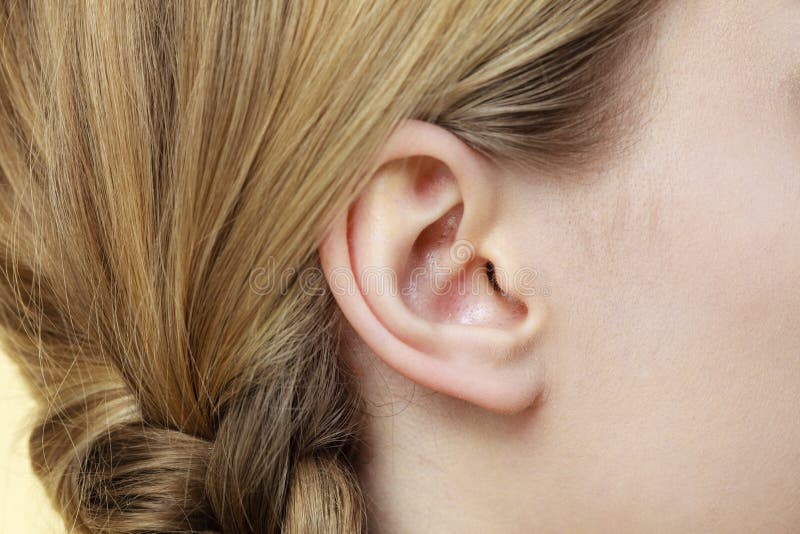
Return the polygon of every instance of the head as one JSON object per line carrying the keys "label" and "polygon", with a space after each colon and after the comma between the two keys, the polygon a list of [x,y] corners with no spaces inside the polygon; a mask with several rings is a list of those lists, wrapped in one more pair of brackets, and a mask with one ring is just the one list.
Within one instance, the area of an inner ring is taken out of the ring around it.
{"label": "head", "polygon": [[800,6],[790,1],[762,2],[558,0],[508,2],[334,3],[75,3],[68,8],[19,1],[0,8],[4,45],[0,51],[0,312],[6,349],[24,371],[42,409],[30,440],[33,465],[72,528],[87,532],[228,532],[493,531],[792,530],[800,524],[800,422],[795,415],[800,393],[800,247],[793,238],[800,229]]}

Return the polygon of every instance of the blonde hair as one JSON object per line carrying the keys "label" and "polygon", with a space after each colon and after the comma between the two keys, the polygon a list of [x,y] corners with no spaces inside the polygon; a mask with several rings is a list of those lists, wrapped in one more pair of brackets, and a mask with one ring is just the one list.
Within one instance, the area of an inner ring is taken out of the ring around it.
{"label": "blonde hair", "polygon": [[[353,466],[359,438],[359,398],[356,385],[339,361],[339,315],[318,266],[316,248],[328,224],[354,197],[371,174],[370,157],[399,121],[410,117],[435,123],[455,133],[473,148],[497,161],[551,168],[575,168],[607,152],[625,110],[621,95],[622,62],[651,9],[653,0],[537,0],[402,2],[253,1],[249,2],[42,2],[13,0],[0,5],[0,316],[6,348],[23,370],[43,410],[30,439],[33,465],[71,529],[83,532],[365,532],[366,511]],[[268,290],[253,287],[253,272],[290,273]]]}

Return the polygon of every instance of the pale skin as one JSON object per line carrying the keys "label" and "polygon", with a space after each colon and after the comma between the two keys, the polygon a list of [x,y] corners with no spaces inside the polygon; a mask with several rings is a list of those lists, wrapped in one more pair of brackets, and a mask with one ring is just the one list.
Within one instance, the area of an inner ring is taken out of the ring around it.
{"label": "pale skin", "polygon": [[[797,532],[800,528],[800,110],[800,1],[672,1],[662,13],[654,43],[642,67],[651,73],[652,90],[644,93],[634,146],[599,172],[568,180],[548,173],[502,170],[435,125],[408,121],[392,134],[378,157],[385,165],[328,235],[319,252],[328,277],[345,272],[356,278],[370,266],[389,267],[406,294],[333,290],[348,325],[347,360],[359,376],[369,414],[360,476],[370,503],[372,532]],[[489,260],[509,274],[527,267],[535,269],[534,292],[509,285],[492,292],[488,280],[467,295],[432,291],[425,283],[408,286],[409,272],[432,258],[453,261],[447,247],[462,239],[475,247],[475,261],[461,266],[470,273]],[[391,164],[414,156],[432,163],[430,172]],[[425,231],[456,212],[454,230]]]}

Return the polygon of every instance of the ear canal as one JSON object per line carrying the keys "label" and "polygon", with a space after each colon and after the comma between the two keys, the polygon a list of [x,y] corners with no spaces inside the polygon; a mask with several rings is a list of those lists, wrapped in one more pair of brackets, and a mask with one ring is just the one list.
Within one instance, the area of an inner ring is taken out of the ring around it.
{"label": "ear canal", "polygon": [[497,277],[497,273],[495,268],[493,262],[487,261],[485,265],[486,273],[492,288],[494,290],[505,294],[505,292],[500,286]]}
{"label": "ear canal", "polygon": [[435,323],[471,325],[493,327],[507,327],[524,321],[527,315],[526,305],[508,293],[501,282],[505,273],[490,260],[479,255],[476,246],[470,242],[456,237],[463,214],[463,205],[459,204],[422,231],[412,247],[404,279],[403,294],[408,307],[421,317]]}

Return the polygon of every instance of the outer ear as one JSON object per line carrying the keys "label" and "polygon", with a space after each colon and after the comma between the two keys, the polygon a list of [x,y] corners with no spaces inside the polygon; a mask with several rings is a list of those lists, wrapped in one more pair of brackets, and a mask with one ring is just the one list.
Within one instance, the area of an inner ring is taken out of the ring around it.
{"label": "outer ear", "polygon": [[544,306],[537,294],[515,287],[513,244],[493,237],[502,235],[498,222],[497,168],[446,130],[428,123],[407,120],[392,133],[377,156],[379,168],[359,198],[334,222],[319,250],[327,281],[345,317],[371,350],[394,370],[420,385],[497,412],[514,413],[532,404],[543,387],[543,371],[531,348],[544,316]]}

